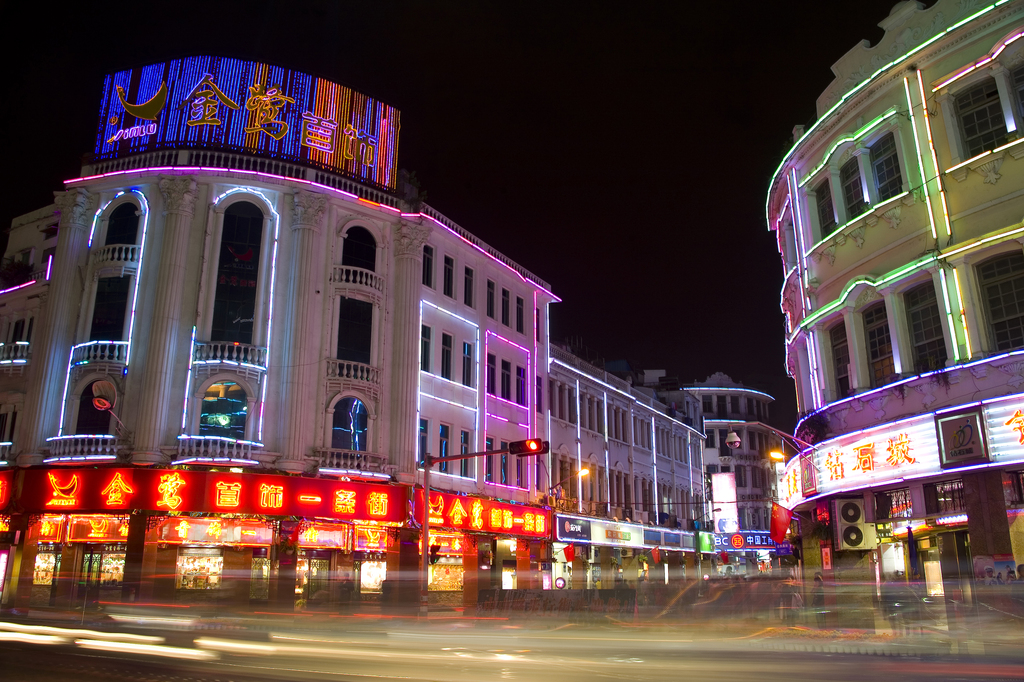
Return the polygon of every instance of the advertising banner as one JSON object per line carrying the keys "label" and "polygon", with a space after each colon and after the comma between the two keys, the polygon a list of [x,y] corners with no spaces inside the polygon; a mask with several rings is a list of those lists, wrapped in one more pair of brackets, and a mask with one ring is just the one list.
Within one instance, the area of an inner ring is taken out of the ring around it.
{"label": "advertising banner", "polygon": [[782,543],[777,543],[772,540],[769,533],[764,531],[743,531],[734,533],[714,533],[714,543],[716,551],[776,550],[780,554],[792,554],[792,549],[788,542]]}
{"label": "advertising banner", "polygon": [[[429,509],[431,525],[442,528],[539,538],[548,538],[550,531],[550,511],[545,509],[509,503],[480,497],[455,495],[432,490]],[[422,518],[423,488],[415,490],[415,512],[417,520]]]}
{"label": "advertising banner", "polygon": [[712,474],[712,493],[714,528],[715,533],[733,533],[739,530],[738,510],[736,489],[735,474],[731,473],[722,473]]}

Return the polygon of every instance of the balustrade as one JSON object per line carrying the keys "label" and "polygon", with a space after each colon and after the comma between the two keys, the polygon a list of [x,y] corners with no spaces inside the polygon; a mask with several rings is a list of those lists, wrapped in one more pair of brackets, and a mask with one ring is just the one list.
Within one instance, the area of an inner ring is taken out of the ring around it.
{"label": "balustrade", "polygon": [[105,362],[109,363],[126,364],[128,341],[94,341],[78,345],[72,350],[72,365],[76,366],[85,364]]}
{"label": "balustrade", "polygon": [[9,344],[4,344],[0,343],[0,364],[24,364],[29,360],[31,346],[29,342],[16,342]]}
{"label": "balustrade", "polygon": [[197,363],[206,363],[211,364],[222,363],[253,366],[265,370],[267,366],[267,348],[233,342],[196,342],[193,360]]}
{"label": "balustrade", "polygon": [[137,267],[141,251],[141,247],[137,245],[114,244],[100,248],[95,253],[93,257],[95,263],[99,265],[111,263],[117,265],[133,265]]}
{"label": "balustrade", "polygon": [[383,472],[389,459],[384,455],[375,453],[337,449],[317,449],[316,455],[320,469],[332,469],[353,470],[373,472]]}
{"label": "balustrade", "polygon": [[380,382],[380,371],[378,368],[365,364],[334,359],[328,359],[327,364],[327,375],[328,379],[344,379],[368,383],[379,386]]}
{"label": "balustrade", "polygon": [[374,272],[360,268],[348,266],[334,266],[331,279],[332,283],[339,284],[353,284],[366,287],[379,292],[383,292],[384,286],[384,278]]}
{"label": "balustrade", "polygon": [[99,435],[75,435],[61,436],[47,439],[49,447],[50,457],[68,460],[106,458],[116,457],[121,445],[119,439],[113,435],[97,434]]}
{"label": "balustrade", "polygon": [[254,442],[214,436],[181,436],[178,440],[178,459],[195,458],[218,458],[251,459],[253,452],[260,452],[263,448],[262,444]]}

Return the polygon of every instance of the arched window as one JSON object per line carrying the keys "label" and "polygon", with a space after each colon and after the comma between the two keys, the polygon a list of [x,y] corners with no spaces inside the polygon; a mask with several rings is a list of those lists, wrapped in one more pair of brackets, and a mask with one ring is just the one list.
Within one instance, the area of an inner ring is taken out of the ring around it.
{"label": "arched window", "polygon": [[347,397],[338,402],[334,409],[332,429],[332,449],[338,449],[356,451],[367,451],[367,411],[362,401],[352,397]]}
{"label": "arched window", "polygon": [[108,221],[105,245],[136,244],[137,234],[139,221],[138,210],[134,204],[129,202],[120,205],[113,211]]}
{"label": "arched window", "polygon": [[222,381],[212,385],[207,389],[202,402],[199,429],[199,435],[244,439],[247,414],[247,394],[241,386],[232,381]]}
{"label": "arched window", "polygon": [[938,308],[934,283],[929,281],[906,292],[904,299],[913,347],[915,372],[925,372],[943,368],[946,360],[946,350],[942,325],[942,318]]}
{"label": "arched window", "polygon": [[93,403],[93,385],[97,382],[91,382],[83,391],[79,400],[79,406],[75,433],[88,435],[95,434],[110,434],[110,413],[105,410],[98,410]]}
{"label": "arched window", "polygon": [[989,324],[996,350],[1001,351],[1024,347],[1024,255],[1018,251],[987,260],[978,266],[978,274],[988,314]]}
{"label": "arched window", "polygon": [[375,272],[376,250],[376,243],[369,231],[362,227],[354,226],[347,231],[344,238],[342,257],[342,265],[356,267]]}
{"label": "arched window", "polygon": [[210,340],[252,344],[264,216],[257,206],[249,202],[236,202],[225,210]]}

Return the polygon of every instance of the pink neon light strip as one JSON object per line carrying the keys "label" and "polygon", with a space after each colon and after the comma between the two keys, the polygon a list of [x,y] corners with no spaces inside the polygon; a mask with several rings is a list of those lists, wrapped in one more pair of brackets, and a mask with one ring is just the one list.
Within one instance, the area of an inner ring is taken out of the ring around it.
{"label": "pink neon light strip", "polygon": [[513,268],[431,216],[421,213],[403,213],[398,209],[361,198],[354,194],[325,185],[307,180],[248,170],[210,167],[162,166],[117,171],[65,180],[64,184],[69,185],[121,175],[163,172],[193,173],[198,172],[223,173],[234,173],[268,178],[279,181],[292,182],[313,187],[398,214],[402,217],[417,218],[426,218],[496,263],[505,268],[525,282],[545,292],[557,302],[562,300],[541,284],[525,277]]}
{"label": "pink neon light strip", "polygon": [[0,291],[0,295],[4,294],[30,286],[36,283],[38,280],[31,280],[31,281],[6,289]]}
{"label": "pink neon light strip", "polygon": [[1014,34],[1001,43],[992,53],[983,57],[955,74],[932,89],[933,93],[990,62],[997,58],[1002,51],[1011,44],[1024,36],[1024,31],[1020,31]]}
{"label": "pink neon light strip", "polygon": [[492,331],[487,330],[486,334],[496,337],[496,338],[525,352],[529,355],[531,351],[527,348],[504,337]]}

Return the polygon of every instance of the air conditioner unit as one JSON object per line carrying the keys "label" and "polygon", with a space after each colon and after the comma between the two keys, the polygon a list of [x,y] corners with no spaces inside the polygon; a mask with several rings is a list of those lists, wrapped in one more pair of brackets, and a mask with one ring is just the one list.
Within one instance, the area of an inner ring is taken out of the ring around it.
{"label": "air conditioner unit", "polygon": [[856,550],[863,551],[875,549],[877,542],[874,524],[867,522],[863,498],[850,498],[836,500],[836,511],[835,515],[837,530],[837,543],[840,550]]}
{"label": "air conditioner unit", "polygon": [[634,553],[633,554],[633,549],[629,548],[622,548],[620,556],[623,558],[629,558],[633,557]]}

